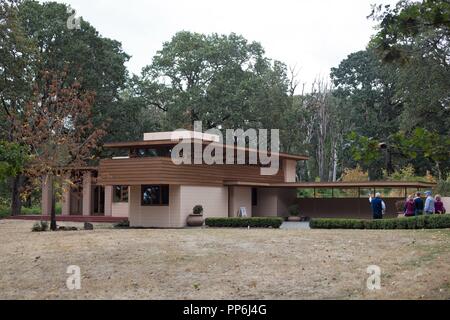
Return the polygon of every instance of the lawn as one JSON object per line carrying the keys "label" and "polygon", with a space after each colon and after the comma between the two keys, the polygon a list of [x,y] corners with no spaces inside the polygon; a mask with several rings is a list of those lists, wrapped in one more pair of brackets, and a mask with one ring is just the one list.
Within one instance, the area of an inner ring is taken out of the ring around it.
{"label": "lawn", "polygon": [[[450,230],[349,230],[199,229],[161,230],[154,229],[126,230],[116,230],[104,226],[93,231],[31,233],[32,221],[0,220],[0,299],[73,299],[77,298],[102,299],[332,299],[365,299],[369,298],[406,299],[450,299]],[[66,270],[69,265],[78,265],[81,269],[81,290],[68,290],[66,286]],[[374,264],[381,268],[381,290],[369,291],[366,286],[367,277],[366,268]]]}

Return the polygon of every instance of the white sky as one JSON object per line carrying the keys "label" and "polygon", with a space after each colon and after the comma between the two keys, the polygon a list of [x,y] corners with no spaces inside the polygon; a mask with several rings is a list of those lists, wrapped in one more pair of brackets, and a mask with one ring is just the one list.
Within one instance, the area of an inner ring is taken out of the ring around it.
{"label": "white sky", "polygon": [[234,32],[242,35],[250,41],[258,41],[263,45],[269,58],[280,60],[291,66],[296,65],[300,70],[299,79],[309,85],[317,75],[328,77],[331,67],[337,66],[341,60],[354,51],[364,49],[374,31],[375,22],[366,18],[371,13],[371,4],[395,4],[397,0],[275,0],[270,1],[262,0],[162,0],[158,1],[146,0],[57,0],[71,5],[78,15],[87,20],[104,36],[120,41],[125,51],[132,56],[127,65],[130,72],[139,73],[143,67],[151,63],[152,56],[161,48],[164,41],[169,41],[176,32],[183,30],[205,33],[217,32],[223,34]]}

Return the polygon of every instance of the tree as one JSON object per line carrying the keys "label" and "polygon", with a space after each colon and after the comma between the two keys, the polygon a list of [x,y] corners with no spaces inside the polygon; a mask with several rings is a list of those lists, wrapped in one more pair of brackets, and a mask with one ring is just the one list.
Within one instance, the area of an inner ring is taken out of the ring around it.
{"label": "tree", "polygon": [[12,143],[7,141],[0,141],[0,180],[4,180],[8,178],[13,177],[17,175],[23,171],[26,164],[29,160],[29,150],[27,146],[23,146],[16,143]]}
{"label": "tree", "polygon": [[425,0],[420,2],[400,1],[395,7],[387,6],[378,6],[374,8],[371,16],[380,23],[377,34],[373,38],[370,45],[384,62],[399,68],[400,72],[398,90],[398,94],[404,102],[404,109],[401,119],[401,129],[408,131],[417,126],[423,127],[429,130],[436,130],[443,135],[450,135],[450,126],[447,120],[450,116],[450,97],[449,93],[450,81],[450,3],[445,0]]}
{"label": "tree", "polygon": [[68,83],[77,82],[85,89],[96,93],[95,103],[93,107],[93,120],[95,125],[101,125],[105,120],[110,119],[114,122],[110,128],[116,128],[107,133],[110,139],[115,139],[118,134],[117,130],[122,124],[121,120],[110,116],[116,113],[118,108],[122,108],[120,93],[125,87],[128,74],[125,64],[129,59],[129,55],[124,52],[120,42],[103,37],[98,32],[90,23],[80,17],[80,29],[67,29],[67,22],[72,13],[68,5],[54,2],[39,3],[38,1],[24,0],[18,7],[19,18],[24,31],[39,53],[39,59],[34,62],[34,76],[36,80],[41,76],[41,72],[51,70],[60,72],[65,70]]}
{"label": "tree", "polygon": [[157,52],[151,64],[144,69],[141,77],[135,79],[136,95],[143,97],[148,108],[162,119],[162,127],[167,129],[192,128],[194,121],[202,121],[205,128],[243,128],[256,127],[275,128],[280,122],[282,111],[288,104],[286,66],[278,62],[272,62],[264,56],[264,52],[260,44],[255,42],[250,43],[242,37],[235,34],[225,35],[212,34],[207,35],[183,31],[178,33]]}
{"label": "tree", "polygon": [[[97,142],[106,134],[105,127],[95,127],[93,123],[93,107],[95,94],[91,91],[84,90],[78,82],[67,85],[67,73],[44,72],[39,83],[35,83],[33,97],[26,105],[21,116],[12,118],[14,136],[15,140],[29,147],[31,159],[24,168],[25,176],[31,181],[32,185],[41,185],[42,179],[50,179],[51,182],[54,177],[66,178],[71,169],[84,166],[93,160],[93,151],[99,147]],[[53,208],[51,218],[51,229],[56,230],[55,212]]]}
{"label": "tree", "polygon": [[[23,106],[29,98],[32,90],[31,85],[34,79],[33,63],[36,61],[37,51],[32,42],[27,36],[20,22],[19,15],[19,7],[22,3],[21,1],[7,0],[1,0],[0,5],[0,99],[1,106],[0,109],[0,138],[9,142],[14,142],[12,129],[11,116],[17,113]],[[20,193],[22,186],[26,179],[18,170],[16,176],[10,178],[11,194],[11,209],[13,215],[20,215],[21,204]]]}
{"label": "tree", "polygon": [[[119,42],[100,36],[93,26],[81,19],[81,29],[68,30],[67,21],[71,14],[67,5],[54,2],[41,3],[29,0],[1,0],[0,15],[0,48],[2,58],[0,62],[0,129],[0,138],[12,142],[16,142],[13,137],[18,137],[12,131],[11,119],[21,119],[26,104],[32,96],[33,92],[32,84],[42,82],[43,71],[65,72],[65,86],[77,82],[85,90],[96,92],[96,99],[92,111],[93,122],[95,126],[101,127],[112,118],[114,129],[109,132],[108,137],[113,140],[119,135],[124,122],[115,115],[125,113],[120,109],[128,106],[121,103],[120,94],[124,88],[128,73],[124,64],[130,57],[123,51]],[[12,179],[11,188],[12,199],[11,208],[12,214],[21,214],[20,190],[27,181],[26,177],[20,174]]]}

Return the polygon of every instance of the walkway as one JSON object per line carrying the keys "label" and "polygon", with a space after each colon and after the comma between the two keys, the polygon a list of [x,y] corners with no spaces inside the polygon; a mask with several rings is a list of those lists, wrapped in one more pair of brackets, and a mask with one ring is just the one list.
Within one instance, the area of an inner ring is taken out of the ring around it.
{"label": "walkway", "polygon": [[309,224],[309,222],[294,222],[284,221],[280,228],[283,229],[291,230],[294,229],[310,229]]}

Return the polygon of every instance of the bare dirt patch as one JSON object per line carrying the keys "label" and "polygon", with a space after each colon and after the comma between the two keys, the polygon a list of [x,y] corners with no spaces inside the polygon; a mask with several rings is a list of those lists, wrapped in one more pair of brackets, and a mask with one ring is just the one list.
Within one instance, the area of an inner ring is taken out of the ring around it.
{"label": "bare dirt patch", "polygon": [[[33,222],[25,221],[0,220],[0,299],[9,299],[240,299],[434,299],[450,299],[450,230],[272,230],[194,229],[172,230],[127,230],[99,229],[89,231],[30,233]],[[80,265],[82,275],[81,290],[68,290],[66,286],[66,270],[69,265]],[[370,291],[366,288],[367,273],[366,268],[374,264],[380,266],[382,273],[381,280],[382,290]]]}

